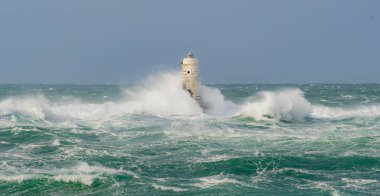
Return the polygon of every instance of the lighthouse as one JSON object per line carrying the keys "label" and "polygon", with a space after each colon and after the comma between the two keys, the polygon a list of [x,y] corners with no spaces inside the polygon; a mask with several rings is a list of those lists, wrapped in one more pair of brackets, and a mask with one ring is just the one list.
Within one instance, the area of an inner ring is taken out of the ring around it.
{"label": "lighthouse", "polygon": [[193,53],[189,52],[185,58],[183,59],[181,63],[182,67],[182,75],[183,89],[189,92],[190,95],[199,103],[200,103],[199,87],[199,84],[198,59],[194,57]]}

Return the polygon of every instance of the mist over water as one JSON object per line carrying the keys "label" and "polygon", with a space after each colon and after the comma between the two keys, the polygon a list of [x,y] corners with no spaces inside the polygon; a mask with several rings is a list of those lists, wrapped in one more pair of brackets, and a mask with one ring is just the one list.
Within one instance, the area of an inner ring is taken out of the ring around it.
{"label": "mist over water", "polygon": [[202,109],[183,88],[180,73],[174,72],[163,72],[151,76],[132,86],[99,85],[95,86],[77,85],[0,85],[0,191],[7,194],[51,194],[55,193],[66,194],[185,194],[275,194],[279,195],[308,193],[317,195],[374,194],[380,191],[380,86],[375,84],[349,85],[333,84],[280,85],[202,85],[200,89]]}

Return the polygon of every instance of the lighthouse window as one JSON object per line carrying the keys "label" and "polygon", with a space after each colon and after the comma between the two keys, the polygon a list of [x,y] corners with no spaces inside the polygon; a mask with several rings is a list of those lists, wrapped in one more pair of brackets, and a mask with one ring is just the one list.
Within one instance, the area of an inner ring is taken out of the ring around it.
{"label": "lighthouse window", "polygon": [[190,72],[191,71],[187,71],[188,75]]}

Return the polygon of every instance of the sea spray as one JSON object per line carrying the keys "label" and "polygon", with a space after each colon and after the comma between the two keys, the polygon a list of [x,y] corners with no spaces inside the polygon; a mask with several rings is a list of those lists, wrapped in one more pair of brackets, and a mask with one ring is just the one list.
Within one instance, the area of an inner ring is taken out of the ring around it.
{"label": "sea spray", "polygon": [[201,104],[204,108],[204,110],[207,114],[211,115],[222,116],[230,116],[234,115],[238,112],[239,108],[239,106],[228,100],[226,100],[222,93],[221,93],[219,89],[202,85],[201,84],[200,90],[201,100]]}
{"label": "sea spray", "polygon": [[352,106],[344,108],[323,106],[319,104],[311,104],[304,96],[304,92],[296,88],[284,88],[271,91],[260,91],[253,95],[245,98],[246,101],[239,103],[235,103],[225,98],[218,88],[212,87],[205,85],[200,85],[201,106],[185,91],[182,88],[180,73],[176,72],[162,72],[149,76],[144,80],[131,87],[123,89],[124,93],[124,97],[119,98],[118,101],[108,101],[101,103],[86,103],[84,100],[76,99],[64,102],[57,102],[47,98],[42,94],[32,96],[10,97],[0,100],[0,115],[5,115],[17,113],[25,115],[33,116],[40,119],[51,119],[63,121],[73,119],[88,120],[92,120],[108,118],[117,115],[139,113],[149,114],[162,117],[179,116],[196,116],[200,115],[217,116],[248,116],[258,120],[274,119],[277,120],[288,120],[303,121],[307,118],[325,119],[326,118],[342,118],[356,116],[380,115],[380,105],[370,105]]}
{"label": "sea spray", "polygon": [[37,117],[42,119],[45,118],[45,111],[49,110],[50,107],[49,102],[43,95],[38,95],[40,96],[28,97],[13,97],[5,99],[0,101],[0,115],[7,115],[15,113],[20,113],[28,115]]}
{"label": "sea spray", "polygon": [[266,117],[273,118],[279,120],[292,120],[303,121],[305,117],[309,116],[311,111],[311,104],[305,99],[302,91],[298,89],[282,89],[284,90],[272,91],[265,91],[259,92],[257,96],[248,98],[248,99],[252,99],[243,105],[241,110],[242,114],[252,117],[256,119],[262,119]]}
{"label": "sea spray", "polygon": [[138,112],[142,112],[154,115],[164,116],[177,115],[198,115],[202,113],[202,109],[190,95],[188,92],[182,89],[182,85],[180,73],[174,72],[167,72],[165,73],[160,73],[150,76],[145,80],[141,83],[137,85],[130,90],[129,89],[125,91],[127,96],[124,101],[128,105],[137,109]]}

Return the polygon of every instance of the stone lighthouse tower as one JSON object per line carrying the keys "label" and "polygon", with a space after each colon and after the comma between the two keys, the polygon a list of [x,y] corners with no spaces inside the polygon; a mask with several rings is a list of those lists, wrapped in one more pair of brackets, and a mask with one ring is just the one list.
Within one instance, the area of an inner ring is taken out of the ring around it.
{"label": "stone lighthouse tower", "polygon": [[199,80],[198,71],[198,59],[194,57],[194,55],[190,51],[187,56],[183,59],[181,63],[182,67],[182,72],[183,88],[190,93],[191,96],[199,103],[200,103],[199,89],[199,83],[198,85]]}

